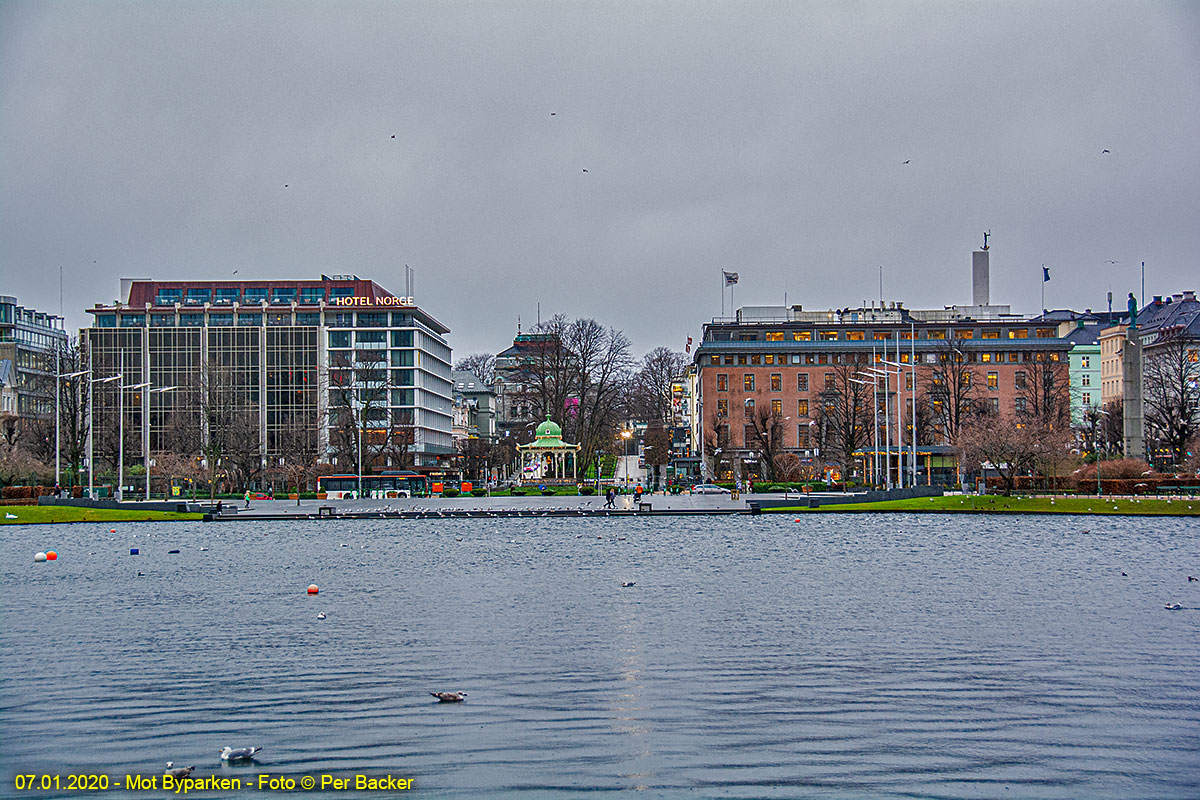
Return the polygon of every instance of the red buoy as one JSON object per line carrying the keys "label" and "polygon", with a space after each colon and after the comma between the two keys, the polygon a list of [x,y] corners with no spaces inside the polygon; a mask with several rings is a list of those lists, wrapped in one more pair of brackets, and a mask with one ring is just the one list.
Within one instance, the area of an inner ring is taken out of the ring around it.
{"label": "red buoy", "polygon": [[319,591],[319,587],[315,584],[310,584],[307,588],[307,593],[311,595],[316,595]]}
{"label": "red buoy", "polygon": [[57,558],[57,554],[54,550],[46,551],[46,559],[49,561],[55,561]]}

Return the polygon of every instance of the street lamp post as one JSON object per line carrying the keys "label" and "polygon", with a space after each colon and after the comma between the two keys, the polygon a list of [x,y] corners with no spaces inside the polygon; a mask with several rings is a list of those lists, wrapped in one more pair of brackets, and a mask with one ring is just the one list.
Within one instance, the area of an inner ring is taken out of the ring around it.
{"label": "street lamp post", "polygon": [[[878,415],[877,380],[867,381],[853,379],[849,379],[853,383],[866,386],[868,385],[872,387],[872,400],[874,416],[873,435],[874,454],[873,455],[873,484],[878,485],[879,471]],[[858,374],[867,374],[860,371]]]}
{"label": "street lamp post", "polygon": [[89,378],[88,437],[88,466],[89,478],[88,493],[89,499],[94,499],[94,383],[106,383],[116,380],[121,380],[122,376],[120,373],[104,378]]}
{"label": "street lamp post", "polygon": [[124,390],[145,388],[149,386],[149,382],[145,382],[128,386],[123,384],[123,380],[118,384],[119,400],[119,431],[118,454],[118,474],[117,501],[123,501],[123,405]]}
{"label": "street lamp post", "polygon": [[[1095,442],[1096,450],[1096,460],[1097,486],[1097,494],[1099,498],[1102,494],[1102,489],[1100,469],[1100,457],[1098,441]],[[1108,411],[1100,409],[1098,414],[1105,416],[1109,415]]]}
{"label": "street lamp post", "polygon": [[601,449],[602,450],[598,450],[596,477],[596,492],[598,493],[600,488],[603,458],[605,451]]}
{"label": "street lamp post", "polygon": [[625,468],[625,480],[627,486],[630,481],[630,475],[628,459],[628,444],[632,436],[632,430],[627,429],[620,431],[620,436],[624,441],[622,453],[622,461]]}
{"label": "street lamp post", "polygon": [[[145,475],[145,500],[150,501],[150,471],[152,463],[149,453],[149,413],[143,414],[143,448]],[[147,395],[172,391],[177,387],[171,386],[148,389]],[[147,410],[149,406],[149,397],[147,403]]]}
{"label": "street lamp post", "polygon": [[[65,378],[72,378],[81,376],[87,374],[87,370],[84,370],[67,374],[56,373],[55,431],[55,483],[56,487],[60,487],[60,463],[61,447],[60,442],[61,406],[60,396],[61,380]],[[60,365],[57,369],[61,369],[61,361]]]}

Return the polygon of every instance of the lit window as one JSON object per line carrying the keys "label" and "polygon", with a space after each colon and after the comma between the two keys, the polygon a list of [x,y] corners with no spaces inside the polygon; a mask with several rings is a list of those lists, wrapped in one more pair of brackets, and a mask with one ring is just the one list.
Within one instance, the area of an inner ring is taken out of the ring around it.
{"label": "lit window", "polygon": [[717,417],[728,417],[728,401],[724,399],[719,399],[717,402]]}
{"label": "lit window", "polygon": [[772,373],[770,377],[771,391],[782,391],[782,374],[778,373]]}
{"label": "lit window", "polygon": [[720,392],[728,391],[728,374],[718,374],[716,377],[716,385],[717,391],[722,391]]}
{"label": "lit window", "polygon": [[781,332],[767,332],[765,336],[765,341],[784,341],[784,334]]}
{"label": "lit window", "polygon": [[773,399],[771,402],[772,413],[778,415],[782,415],[782,399]]}
{"label": "lit window", "polygon": [[809,401],[806,399],[802,399],[798,401],[798,416],[808,416],[809,412]]}
{"label": "lit window", "polygon": [[744,375],[744,391],[754,391],[754,375],[749,373]]}
{"label": "lit window", "polygon": [[1081,356],[1081,368],[1086,369],[1090,367],[1090,356]]}
{"label": "lit window", "polygon": [[797,331],[792,333],[792,337],[794,341],[812,341],[812,331]]}
{"label": "lit window", "polygon": [[987,372],[987,385],[989,389],[998,389],[998,372]]}

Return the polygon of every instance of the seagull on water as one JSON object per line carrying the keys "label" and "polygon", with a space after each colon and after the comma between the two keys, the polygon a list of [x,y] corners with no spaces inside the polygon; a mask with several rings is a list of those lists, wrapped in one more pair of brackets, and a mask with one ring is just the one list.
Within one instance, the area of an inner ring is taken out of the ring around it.
{"label": "seagull on water", "polygon": [[449,703],[463,702],[467,696],[467,692],[430,692],[431,695],[437,698],[440,702]]}
{"label": "seagull on water", "polygon": [[255,754],[261,751],[263,747],[251,747],[234,749],[226,745],[220,753],[220,756],[223,761],[248,760],[253,758]]}
{"label": "seagull on water", "polygon": [[169,761],[166,764],[165,774],[177,779],[181,779],[189,777],[192,772],[196,769],[195,765],[184,767],[174,767],[173,762]]}
{"label": "seagull on water", "polygon": [[631,587],[635,585],[635,581],[625,581],[627,582],[622,582],[621,586],[624,588],[628,588]]}
{"label": "seagull on water", "polygon": [[319,612],[317,616],[318,621],[319,620],[325,620],[327,617],[325,613],[323,612]]}
{"label": "seagull on water", "polygon": [[1168,610],[1182,610],[1183,606],[1177,602],[1175,603],[1169,603],[1164,606]]}

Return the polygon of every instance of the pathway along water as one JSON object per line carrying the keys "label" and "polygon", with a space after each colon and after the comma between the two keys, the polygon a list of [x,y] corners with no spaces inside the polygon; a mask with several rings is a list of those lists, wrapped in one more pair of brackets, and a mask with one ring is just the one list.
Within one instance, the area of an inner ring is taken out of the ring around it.
{"label": "pathway along water", "polygon": [[[410,777],[422,797],[556,797],[644,789],[653,797],[1193,797],[1200,780],[1200,599],[1197,526],[1185,519],[879,516],[765,517],[331,521],[263,525],[161,524],[38,526],[0,530],[0,795],[13,797],[14,773],[160,774],[165,761],[198,766],[194,775],[389,774]],[[264,745],[258,764],[223,766],[216,754],[223,746]],[[429,691],[466,691],[464,703],[438,703]],[[33,563],[33,552],[51,547],[60,555],[55,563]]]}

